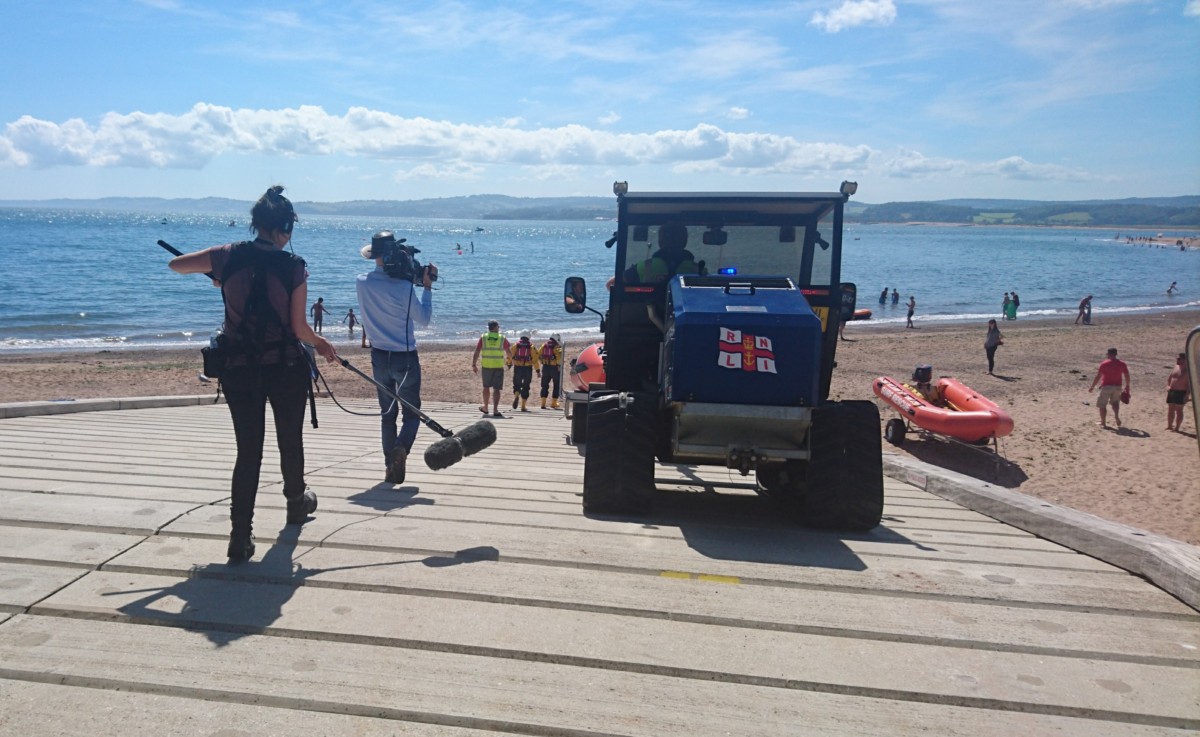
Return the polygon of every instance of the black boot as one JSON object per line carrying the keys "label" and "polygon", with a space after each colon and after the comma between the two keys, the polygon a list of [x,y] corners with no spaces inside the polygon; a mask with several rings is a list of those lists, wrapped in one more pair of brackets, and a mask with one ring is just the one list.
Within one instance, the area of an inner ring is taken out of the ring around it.
{"label": "black boot", "polygon": [[254,556],[255,548],[252,537],[252,529],[250,523],[234,523],[230,536],[227,556],[230,562],[238,562],[247,560]]}
{"label": "black boot", "polygon": [[317,496],[310,489],[305,489],[303,493],[298,497],[287,500],[287,524],[292,525],[301,525],[305,523],[310,515],[317,510]]}

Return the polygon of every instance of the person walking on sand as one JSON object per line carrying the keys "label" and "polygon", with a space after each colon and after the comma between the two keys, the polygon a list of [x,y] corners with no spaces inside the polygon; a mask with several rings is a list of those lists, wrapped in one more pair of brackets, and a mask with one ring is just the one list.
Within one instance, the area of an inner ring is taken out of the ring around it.
{"label": "person walking on sand", "polygon": [[1176,365],[1169,376],[1167,384],[1167,430],[1181,431],[1181,427],[1184,414],[1183,410],[1191,394],[1191,389],[1186,364],[1186,357],[1185,353],[1179,353],[1177,358]]}
{"label": "person walking on sand", "polygon": [[1082,320],[1084,324],[1090,324],[1091,304],[1093,297],[1092,295],[1088,295],[1079,302],[1078,313],[1074,324],[1079,324]]}
{"label": "person walking on sand", "polygon": [[254,556],[252,525],[263,455],[266,404],[271,405],[286,507],[286,524],[303,525],[317,508],[317,496],[306,486],[303,440],[304,413],[311,386],[310,359],[301,342],[309,344],[330,363],[339,358],[331,343],[314,332],[304,320],[308,272],[302,258],[283,250],[290,240],[297,216],[281,185],[274,185],[252,206],[250,228],[256,232],[256,240],[218,246],[176,257],[168,263],[173,271],[184,274],[209,273],[219,280],[225,309],[226,356],[220,377],[234,430],[237,451],[231,479],[230,506],[231,530],[226,557],[236,563]]}
{"label": "person walking on sand", "polygon": [[1003,344],[1002,334],[999,330],[995,319],[989,319],[984,345],[988,364],[988,374],[992,376],[994,369],[994,359],[997,347]]}
{"label": "person walking on sand", "polygon": [[1011,305],[1012,317],[1011,319],[1015,320],[1017,316],[1017,310],[1019,309],[1020,303],[1019,297],[1016,291],[1014,289],[1011,293]]}
{"label": "person walking on sand", "polygon": [[321,297],[312,305],[311,312],[314,331],[319,334],[323,332],[323,315],[330,312],[323,303],[323,297]]}
{"label": "person walking on sand", "polygon": [[1005,292],[1003,297],[1001,314],[1004,319],[1008,319],[1008,315],[1011,302],[1011,298],[1008,292]]}
{"label": "person walking on sand", "polygon": [[516,344],[512,347],[512,351],[507,362],[507,366],[513,369],[513,390],[514,394],[512,408],[516,411],[519,402],[520,411],[527,412],[527,402],[532,384],[534,372],[540,379],[541,374],[540,355],[532,344],[529,331],[522,331]]}
{"label": "person walking on sand", "polygon": [[1108,406],[1112,407],[1116,427],[1121,428],[1119,409],[1123,393],[1130,393],[1130,376],[1127,365],[1117,357],[1118,350],[1114,347],[1107,350],[1107,358],[1101,362],[1088,392],[1092,392],[1100,383],[1100,390],[1097,401],[1101,427],[1107,428],[1106,410]]}
{"label": "person walking on sand", "polygon": [[913,320],[912,319],[914,315],[916,306],[915,297],[911,295],[910,296],[907,306],[906,328],[914,328]]}
{"label": "person walking on sand", "polygon": [[547,397],[551,399],[551,409],[559,409],[559,403],[561,369],[563,362],[563,348],[561,344],[561,336],[555,332],[541,347],[539,351],[539,356],[541,364],[541,385],[540,396],[542,409],[547,409]]}
{"label": "person walking on sand", "polygon": [[[492,320],[487,323],[487,332],[483,334],[477,342],[472,360],[472,371],[482,377],[482,403],[478,410],[487,415],[489,403],[492,408],[492,416],[503,417],[498,408],[499,399],[504,383],[505,364],[511,360],[511,344],[499,331],[499,321]],[[482,375],[479,369],[482,363]]]}

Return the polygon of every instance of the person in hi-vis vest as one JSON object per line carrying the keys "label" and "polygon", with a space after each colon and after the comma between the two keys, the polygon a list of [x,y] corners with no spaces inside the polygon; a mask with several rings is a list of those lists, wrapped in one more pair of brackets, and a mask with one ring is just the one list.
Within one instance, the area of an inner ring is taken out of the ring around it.
{"label": "person in hi-vis vest", "polygon": [[655,284],[663,282],[676,274],[700,274],[700,268],[695,261],[693,255],[686,249],[688,234],[686,226],[676,223],[660,225],[658,233],[659,248],[650,258],[637,262],[625,270],[624,279],[627,283]]}
{"label": "person in hi-vis vest", "polygon": [[500,395],[503,388],[505,364],[511,359],[511,345],[507,339],[499,333],[499,321],[488,321],[487,332],[482,335],[476,345],[472,360],[473,373],[480,374],[480,364],[482,364],[482,403],[478,410],[487,415],[489,404],[492,409],[492,416],[503,417],[498,408]]}

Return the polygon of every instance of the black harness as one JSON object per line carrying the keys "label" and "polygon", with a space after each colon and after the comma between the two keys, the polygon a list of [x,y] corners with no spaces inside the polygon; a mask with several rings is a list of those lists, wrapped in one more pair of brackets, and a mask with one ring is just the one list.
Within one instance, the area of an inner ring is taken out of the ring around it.
{"label": "black harness", "polygon": [[[294,254],[276,249],[267,250],[257,247],[252,240],[233,244],[230,257],[220,276],[225,312],[225,328],[222,348],[225,354],[225,361],[237,365],[260,365],[302,360],[307,364],[314,383],[317,375],[315,362],[288,324],[273,307],[270,300],[269,278],[278,282],[287,293],[289,305],[291,296],[298,285],[293,278],[298,266],[305,267],[305,261]],[[241,322],[234,328],[228,288],[230,280],[250,268],[250,285],[244,304],[233,306],[240,307]],[[314,391],[312,382],[308,389],[312,427],[317,427]]]}
{"label": "black harness", "polygon": [[[230,257],[220,277],[225,308],[225,333],[228,343],[229,359],[243,359],[246,364],[281,363],[302,357],[304,352],[290,327],[270,304],[268,277],[272,277],[284,288],[289,298],[297,285],[292,282],[297,264],[304,266],[304,260],[286,251],[260,249],[250,240],[233,245]],[[228,285],[235,276],[246,269],[251,269],[251,283],[245,303],[240,305],[241,323],[231,328],[233,321]],[[274,339],[267,340],[269,330],[274,333]],[[269,361],[272,351],[276,361]],[[288,348],[292,348],[292,355],[288,355]]]}

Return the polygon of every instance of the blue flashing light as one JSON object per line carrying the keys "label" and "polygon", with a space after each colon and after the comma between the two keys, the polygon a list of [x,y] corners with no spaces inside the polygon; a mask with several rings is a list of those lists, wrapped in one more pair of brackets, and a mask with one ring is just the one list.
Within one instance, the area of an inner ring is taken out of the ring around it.
{"label": "blue flashing light", "polygon": [[718,274],[723,275],[737,275],[737,267],[724,267],[718,269]]}

